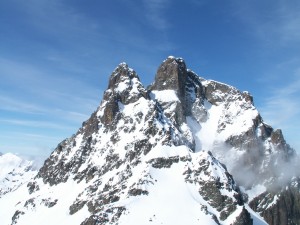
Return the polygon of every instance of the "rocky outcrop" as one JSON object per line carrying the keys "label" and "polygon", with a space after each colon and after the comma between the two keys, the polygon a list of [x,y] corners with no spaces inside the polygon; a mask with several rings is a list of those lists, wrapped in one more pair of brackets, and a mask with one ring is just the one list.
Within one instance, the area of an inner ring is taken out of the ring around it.
{"label": "rocky outcrop", "polygon": [[235,99],[232,99],[236,97],[238,98],[234,100],[245,100],[245,101],[251,103],[249,104],[253,104],[253,98],[250,94],[249,92],[242,92],[233,87],[229,85],[214,81],[210,80],[205,86],[205,96],[206,98],[211,104],[216,105],[220,103],[223,103],[227,101],[233,100]]}
{"label": "rocky outcrop", "polygon": [[147,99],[149,98],[146,90],[141,83],[139,78],[135,71],[128,67],[127,63],[121,63],[113,72],[110,77],[108,88],[104,93],[103,100],[101,104],[103,109],[102,115],[99,120],[105,125],[113,129],[113,123],[116,116],[119,111],[119,107],[120,107],[119,103],[126,105],[135,102],[140,98],[143,97]]}
{"label": "rocky outcrop", "polygon": [[300,194],[299,189],[300,191],[299,179],[294,179],[290,184],[280,190],[270,190],[265,192],[253,199],[250,203],[250,207],[261,215],[266,221],[270,225],[296,225],[300,224]]}
{"label": "rocky outcrop", "polygon": [[205,95],[205,91],[203,86],[201,83],[202,79],[192,71],[191,70],[187,70],[187,75],[185,97],[185,110],[186,116],[192,116],[199,123],[204,122],[207,120],[208,116],[208,112],[204,105],[204,101],[206,100]]}
{"label": "rocky outcrop", "polygon": [[250,213],[243,207],[242,211],[238,217],[237,217],[235,222],[231,225],[253,225],[253,219],[251,217]]}
{"label": "rocky outcrop", "polygon": [[170,56],[160,65],[158,69],[155,77],[155,81],[152,86],[150,90],[159,90],[157,91],[166,90],[174,90],[177,94],[180,99],[184,102],[185,96],[185,86],[187,78],[187,69],[184,60],[180,58],[177,58]]}
{"label": "rocky outcrop", "polygon": [[[154,93],[157,92],[166,97],[167,98],[159,98],[158,102],[165,111],[166,115],[173,120],[176,124],[178,126],[182,125],[185,121],[185,101],[186,91],[187,71],[185,63],[183,59],[170,56],[165,60],[163,62],[159,67],[156,74],[154,83],[148,89]],[[167,96],[171,94],[177,97],[171,99]],[[169,93],[166,91],[172,91],[175,93]]]}
{"label": "rocky outcrop", "polygon": [[[125,63],[121,63],[114,71],[111,75],[109,81],[108,90],[112,91],[117,100],[126,105],[127,104],[135,102],[141,97],[148,98],[147,92],[141,83],[139,78],[135,71],[133,69],[129,68],[127,64]],[[107,100],[104,96],[103,100]]]}

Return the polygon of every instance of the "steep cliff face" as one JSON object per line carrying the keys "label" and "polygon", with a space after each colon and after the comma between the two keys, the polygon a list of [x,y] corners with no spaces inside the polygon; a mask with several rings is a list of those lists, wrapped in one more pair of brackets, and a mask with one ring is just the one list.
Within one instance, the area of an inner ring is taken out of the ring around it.
{"label": "steep cliff face", "polygon": [[[98,108],[82,126],[75,135],[61,142],[41,167],[36,177],[7,195],[0,202],[0,215],[5,224],[78,224],[82,225],[111,224],[204,224],[266,224],[261,215],[272,225],[279,217],[282,221],[293,212],[293,225],[298,223],[298,204],[299,188],[294,185],[285,190],[282,185],[290,182],[292,175],[285,172],[289,170],[289,165],[296,158],[294,150],[286,143],[280,130],[275,130],[264,122],[253,104],[253,97],[247,92],[242,92],[231,86],[202,78],[189,69],[182,58],[168,57],[158,68],[154,83],[147,90],[142,84],[136,72],[122,62],[111,74],[108,87]],[[1,215],[1,211],[5,201],[6,213]],[[268,202],[277,195],[280,201]],[[280,215],[274,218],[273,213]],[[259,186],[261,191],[255,192]],[[50,218],[45,221],[40,218]]]}
{"label": "steep cliff face", "polygon": [[250,203],[251,208],[258,212],[265,218],[266,222],[270,225],[275,225],[279,224],[286,225],[295,225],[300,224],[300,197],[299,193],[300,187],[299,182],[299,178],[293,178],[291,182],[284,187],[280,188],[281,189],[267,191],[254,198]]}
{"label": "steep cliff face", "polygon": [[[248,187],[268,181],[275,182],[278,176],[274,171],[274,167],[277,162],[288,163],[295,155],[294,150],[286,143],[280,130],[275,130],[264,122],[254,105],[252,96],[247,92],[242,92],[231,86],[218,82],[204,79],[198,76],[193,72],[187,69],[184,60],[180,58],[169,57],[160,66],[155,77],[155,81],[150,87],[151,92],[153,99],[157,101],[166,115],[186,138],[186,142],[193,151],[206,150],[212,151],[215,156],[227,165],[229,169],[240,183]],[[245,171],[249,175],[245,181],[244,177]]]}

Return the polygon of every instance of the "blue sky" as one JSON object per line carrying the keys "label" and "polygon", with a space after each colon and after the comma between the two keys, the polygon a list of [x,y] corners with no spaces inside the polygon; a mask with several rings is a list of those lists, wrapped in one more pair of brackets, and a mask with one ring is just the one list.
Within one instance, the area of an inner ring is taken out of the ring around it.
{"label": "blue sky", "polygon": [[184,58],[188,67],[204,78],[217,80],[234,86],[243,91],[248,90],[254,97],[255,105],[261,113],[265,122],[276,128],[281,128],[288,142],[296,149],[300,150],[299,129],[300,107],[300,2],[295,0],[286,1],[280,0],[267,1],[251,0],[240,1],[194,0],[181,1],[175,0],[118,0],[108,1],[86,0],[1,0],[0,5],[0,24],[1,28],[0,43],[0,151],[29,155],[48,156],[59,142],[73,134],[97,107],[107,86],[109,75],[119,63],[125,61],[138,73],[145,86],[152,82],[158,66],[167,56],[172,55]]}

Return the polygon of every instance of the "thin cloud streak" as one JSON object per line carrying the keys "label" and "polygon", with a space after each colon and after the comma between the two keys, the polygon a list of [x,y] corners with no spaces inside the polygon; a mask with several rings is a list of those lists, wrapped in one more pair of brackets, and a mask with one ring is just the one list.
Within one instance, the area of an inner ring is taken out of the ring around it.
{"label": "thin cloud streak", "polygon": [[[47,35],[54,36],[59,45],[66,46],[69,50],[72,49],[69,53],[71,58],[75,54],[81,54],[82,59],[86,55],[91,55],[91,46],[97,49],[101,49],[109,53],[112,49],[107,49],[107,46],[116,45],[116,42],[119,47],[116,51],[121,51],[124,46],[130,46],[135,49],[142,49],[148,51],[155,52],[155,50],[164,51],[172,49],[172,45],[165,41],[164,45],[169,45],[163,49],[161,46],[152,45],[145,38],[142,31],[142,25],[138,20],[124,26],[124,22],[108,20],[103,17],[101,21],[72,7],[57,0],[47,1],[30,0],[18,7],[26,9],[28,16],[28,23],[40,32]],[[143,0],[144,12],[141,16],[146,18],[150,26],[161,31],[165,31],[171,25],[165,16],[164,13],[170,3],[170,0]],[[52,52],[47,59],[54,61],[62,57]],[[67,65],[76,65],[74,62],[66,60],[66,56],[62,61]],[[81,43],[75,45],[72,43]],[[152,46],[149,49],[149,43]],[[97,52],[92,53],[97,55]],[[130,11],[133,9],[127,9]]]}
{"label": "thin cloud streak", "polygon": [[36,105],[15,99],[10,97],[0,96],[0,110],[4,110],[6,111],[22,113],[31,114],[43,114],[47,111]]}
{"label": "thin cloud streak", "polygon": [[300,127],[299,116],[300,118],[300,110],[299,106],[300,102],[300,77],[299,77],[289,84],[280,86],[279,88],[272,92],[270,97],[266,98],[261,105],[260,111],[265,121],[266,122],[276,128],[282,129],[285,136],[290,138],[286,141],[293,147],[300,152],[300,143],[298,135],[295,131],[295,127]]}
{"label": "thin cloud streak", "polygon": [[152,26],[158,29],[163,31],[169,28],[170,24],[167,19],[164,15],[164,12],[169,4],[170,4],[169,0],[144,0],[143,2],[145,6],[146,10],[146,16]]}
{"label": "thin cloud streak", "polygon": [[43,116],[47,116],[47,117],[51,116],[57,119],[62,119],[76,123],[84,121],[88,119],[90,115],[96,108],[97,104],[93,101],[88,99],[80,98],[74,98],[75,105],[79,107],[78,111],[70,111],[66,109],[53,109],[49,107],[41,106],[23,102],[12,98],[0,96],[0,110],[11,112],[15,112],[20,114],[30,114]]}
{"label": "thin cloud streak", "polygon": [[26,120],[16,119],[0,119],[1,124],[2,123],[14,125],[29,127],[36,127],[41,128],[54,129],[69,130],[73,128],[74,127],[59,124],[51,122],[45,121]]}
{"label": "thin cloud streak", "polygon": [[288,4],[284,1],[277,0],[275,1],[269,1],[269,4],[260,1],[258,5],[256,1],[252,2],[242,2],[232,1],[233,10],[236,17],[245,24],[248,29],[250,28],[248,33],[253,36],[253,34],[267,45],[274,47],[290,45],[291,42],[298,43],[300,42],[300,16],[299,12],[300,8],[300,2],[293,2],[296,4]]}
{"label": "thin cloud streak", "polygon": [[[92,113],[92,111],[99,105],[101,91],[84,82],[80,78],[65,76],[57,74],[54,77],[55,71],[43,70],[24,63],[21,63],[10,60],[6,60],[0,59],[0,73],[3,74],[2,81],[3,89],[8,88],[15,90],[16,93],[23,92],[26,97],[25,100],[23,96],[24,95],[16,94],[12,96],[7,96],[5,91],[0,92],[0,110],[12,111],[20,113],[37,114],[51,114],[55,108],[51,107],[51,105],[60,106],[61,115],[70,111],[75,111],[83,115]],[[78,90],[83,90],[80,98],[74,94],[74,91],[78,92]],[[8,68],[2,67],[4,64]]]}
{"label": "thin cloud streak", "polygon": [[74,34],[81,34],[87,32],[91,33],[92,30],[97,27],[95,23],[79,12],[58,0],[47,1],[43,0],[30,0],[20,3],[18,7],[23,8],[27,15],[28,23],[33,26],[41,32],[53,36],[58,36],[57,40],[64,40],[60,37],[71,37],[75,38],[78,36]]}
{"label": "thin cloud streak", "polygon": [[59,138],[55,137],[52,137],[48,135],[45,135],[33,133],[28,133],[14,132],[5,133],[5,134],[0,136],[2,137],[0,138],[12,141],[16,140],[17,137],[18,141],[33,141],[42,140],[43,142],[47,142],[51,143],[53,142],[57,142]]}

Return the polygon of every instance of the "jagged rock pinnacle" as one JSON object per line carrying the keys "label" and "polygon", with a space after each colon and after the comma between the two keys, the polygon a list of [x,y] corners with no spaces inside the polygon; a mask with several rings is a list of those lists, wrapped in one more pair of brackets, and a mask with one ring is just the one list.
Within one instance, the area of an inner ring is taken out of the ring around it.
{"label": "jagged rock pinnacle", "polygon": [[176,91],[179,98],[183,99],[185,95],[185,87],[187,76],[187,70],[186,65],[183,59],[181,58],[176,58],[172,56],[170,56],[165,60],[163,62],[158,69],[156,74],[155,81],[152,87],[152,90],[172,90]]}
{"label": "jagged rock pinnacle", "polygon": [[109,81],[108,89],[104,93],[102,105],[104,109],[103,115],[100,120],[106,125],[111,124],[119,110],[119,103],[126,105],[130,103],[136,102],[140,97],[149,98],[147,91],[141,83],[139,78],[135,71],[129,67],[126,63],[122,62],[116,68],[111,75]]}
{"label": "jagged rock pinnacle", "polygon": [[108,89],[114,89],[122,80],[123,79],[137,77],[135,78],[139,79],[134,70],[130,68],[129,67],[124,61],[117,66],[111,75],[109,80]]}

